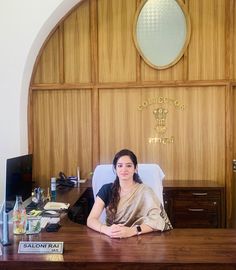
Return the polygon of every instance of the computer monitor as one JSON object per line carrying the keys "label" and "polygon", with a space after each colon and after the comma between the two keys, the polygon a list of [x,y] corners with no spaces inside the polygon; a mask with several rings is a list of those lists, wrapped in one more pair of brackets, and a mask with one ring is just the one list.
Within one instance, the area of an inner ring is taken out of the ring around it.
{"label": "computer monitor", "polygon": [[22,200],[24,201],[30,197],[31,197],[32,190],[33,186],[32,175],[32,154],[27,154],[29,155],[25,155],[7,159],[6,164],[6,212],[8,212],[12,210],[14,206],[16,200],[16,196],[18,195],[22,196]]}

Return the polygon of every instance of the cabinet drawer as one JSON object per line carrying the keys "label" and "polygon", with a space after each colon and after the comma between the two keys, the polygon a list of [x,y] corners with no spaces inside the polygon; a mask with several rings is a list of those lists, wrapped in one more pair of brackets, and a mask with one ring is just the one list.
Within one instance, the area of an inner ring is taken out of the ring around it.
{"label": "cabinet drawer", "polygon": [[179,213],[174,213],[172,219],[172,224],[174,228],[217,228],[219,227],[219,223],[217,213],[196,212],[191,212],[183,213],[177,212]]}
{"label": "cabinet drawer", "polygon": [[201,213],[208,212],[216,212],[218,208],[218,204],[220,204],[216,201],[202,200],[189,201],[179,200],[174,200],[173,207],[173,211],[176,212],[183,212],[188,213],[203,212]]}
{"label": "cabinet drawer", "polygon": [[204,199],[215,199],[220,198],[221,194],[220,191],[216,190],[177,190],[172,192],[175,194],[173,194],[175,198],[187,200],[185,199],[195,199],[199,200]]}

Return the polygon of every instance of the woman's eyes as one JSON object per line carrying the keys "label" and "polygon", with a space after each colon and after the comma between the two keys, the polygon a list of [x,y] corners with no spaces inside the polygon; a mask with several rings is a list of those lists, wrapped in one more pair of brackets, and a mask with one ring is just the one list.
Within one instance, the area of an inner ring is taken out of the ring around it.
{"label": "woman's eyes", "polygon": [[124,165],[122,164],[118,164],[117,167],[120,168],[124,167],[131,168],[134,166],[131,164]]}

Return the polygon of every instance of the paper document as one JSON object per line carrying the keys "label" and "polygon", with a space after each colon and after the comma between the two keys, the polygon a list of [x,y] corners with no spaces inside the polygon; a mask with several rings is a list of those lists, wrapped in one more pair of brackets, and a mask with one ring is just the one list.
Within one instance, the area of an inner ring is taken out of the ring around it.
{"label": "paper document", "polygon": [[64,210],[68,209],[70,205],[69,203],[53,202],[47,202],[45,206],[44,207],[45,210]]}

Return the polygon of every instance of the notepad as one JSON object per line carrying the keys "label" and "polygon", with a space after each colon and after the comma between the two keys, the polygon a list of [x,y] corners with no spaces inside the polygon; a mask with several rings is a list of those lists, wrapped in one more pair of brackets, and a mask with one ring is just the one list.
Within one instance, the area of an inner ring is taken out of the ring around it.
{"label": "notepad", "polygon": [[53,202],[47,202],[45,206],[44,207],[45,210],[66,210],[68,209],[70,205],[69,203]]}

